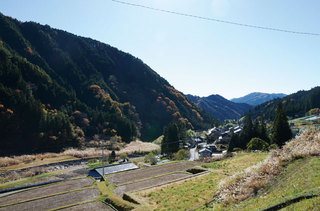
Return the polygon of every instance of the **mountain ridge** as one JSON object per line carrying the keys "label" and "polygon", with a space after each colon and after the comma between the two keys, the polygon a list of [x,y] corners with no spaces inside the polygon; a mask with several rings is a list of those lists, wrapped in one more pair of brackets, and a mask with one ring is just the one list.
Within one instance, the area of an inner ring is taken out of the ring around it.
{"label": "mountain ridge", "polygon": [[253,108],[253,106],[243,103],[235,103],[230,101],[226,99],[222,96],[217,94],[213,95],[211,95],[207,97],[202,97],[190,95],[187,95],[187,97],[202,108],[209,113],[214,117],[221,120],[230,119],[238,119],[242,116],[248,111]]}
{"label": "mountain ridge", "polygon": [[279,98],[271,100],[254,107],[251,111],[252,117],[256,117],[264,115],[266,119],[273,120],[275,115],[275,110],[278,103],[281,102],[285,113],[288,117],[303,116],[311,109],[316,108],[320,108],[320,87],[318,86],[308,90],[302,90],[292,94],[288,95],[283,98]]}
{"label": "mountain ridge", "polygon": [[280,93],[268,93],[256,92],[252,92],[242,97],[229,99],[231,100],[230,101],[237,103],[246,103],[250,105],[256,106],[265,102],[272,100],[276,98],[282,98],[286,96],[286,94]]}

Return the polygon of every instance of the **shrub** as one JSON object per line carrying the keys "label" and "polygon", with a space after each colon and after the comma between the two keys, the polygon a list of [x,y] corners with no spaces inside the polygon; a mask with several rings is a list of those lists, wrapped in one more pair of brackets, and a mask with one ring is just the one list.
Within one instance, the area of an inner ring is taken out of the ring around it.
{"label": "shrub", "polygon": [[187,158],[187,151],[184,149],[180,149],[176,154],[175,152],[174,159],[177,160],[186,160]]}
{"label": "shrub", "polygon": [[269,146],[269,150],[278,149],[278,145],[276,144],[272,144]]}
{"label": "shrub", "polygon": [[151,165],[155,165],[157,163],[157,159],[154,154],[154,153],[151,152],[145,156],[145,161],[146,163],[150,163]]}
{"label": "shrub", "polygon": [[256,150],[267,151],[269,146],[269,144],[263,140],[259,138],[252,138],[248,144],[247,145],[247,150]]}

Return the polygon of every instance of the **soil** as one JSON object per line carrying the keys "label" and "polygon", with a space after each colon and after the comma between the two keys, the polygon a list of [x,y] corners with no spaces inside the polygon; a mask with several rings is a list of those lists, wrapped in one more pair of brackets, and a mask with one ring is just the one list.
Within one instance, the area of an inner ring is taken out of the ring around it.
{"label": "soil", "polygon": [[39,210],[46,210],[55,208],[83,201],[91,200],[99,196],[99,191],[95,189],[88,189],[84,190],[81,190],[73,192],[63,194],[50,197],[27,202],[10,206],[0,208],[0,211],[4,210],[9,211],[13,211],[20,210],[18,211]]}
{"label": "soil", "polygon": [[91,202],[75,206],[63,209],[61,210],[64,211],[85,211],[90,210],[101,211],[99,210],[113,211],[113,209],[106,205],[101,202],[97,201],[95,202]]}
{"label": "soil", "polygon": [[53,194],[57,193],[64,192],[81,188],[91,186],[93,182],[94,181],[89,178],[85,178],[81,179],[71,180],[66,181],[43,186],[28,190],[19,192],[18,193],[6,196],[0,198],[0,205],[8,204],[20,201],[22,201],[35,198]]}
{"label": "soil", "polygon": [[184,171],[200,164],[196,162],[184,161],[183,162],[173,163],[156,166],[149,167],[141,169],[120,173],[112,174],[108,176],[107,175],[107,179],[112,185],[117,185],[125,183],[132,181],[132,182],[135,181],[152,177],[169,173],[171,172]]}
{"label": "soil", "polygon": [[172,182],[179,179],[184,179],[190,177],[192,177],[192,175],[184,173],[175,173],[167,175],[166,175],[155,178],[153,178],[145,180],[132,183],[120,186],[119,186],[113,191],[122,198],[123,194],[127,192],[140,190],[146,188],[150,188],[155,186],[167,184],[167,183]]}

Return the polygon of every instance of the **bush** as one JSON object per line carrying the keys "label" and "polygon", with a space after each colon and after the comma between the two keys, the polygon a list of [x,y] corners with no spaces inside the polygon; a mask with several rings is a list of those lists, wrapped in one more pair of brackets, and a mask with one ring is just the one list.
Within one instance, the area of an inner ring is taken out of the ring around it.
{"label": "bush", "polygon": [[154,154],[155,153],[151,152],[145,156],[145,161],[146,163],[150,163],[151,165],[155,165],[157,163],[157,159]]}
{"label": "bush", "polygon": [[269,146],[269,150],[278,149],[278,145],[276,144],[272,144]]}
{"label": "bush", "polygon": [[187,151],[185,149],[181,149],[174,155],[174,159],[177,160],[186,160],[187,158]]}
{"label": "bush", "polygon": [[267,151],[269,146],[269,144],[265,141],[259,138],[252,138],[248,144],[247,145],[247,150],[256,150]]}

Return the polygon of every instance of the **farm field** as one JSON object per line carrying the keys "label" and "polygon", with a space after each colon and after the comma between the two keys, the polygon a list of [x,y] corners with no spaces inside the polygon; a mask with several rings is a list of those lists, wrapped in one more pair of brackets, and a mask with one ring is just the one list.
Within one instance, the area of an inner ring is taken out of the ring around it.
{"label": "farm field", "polygon": [[19,192],[15,194],[10,195],[3,197],[0,198],[0,205],[8,204],[23,201],[30,199],[37,198],[42,196],[51,195],[57,193],[64,192],[77,189],[91,186],[93,182],[93,180],[89,178],[84,178],[82,179],[78,179],[55,183],[50,185],[45,185],[47,186],[33,188],[29,190]]}
{"label": "farm field", "polygon": [[104,211],[113,211],[113,209],[112,209],[101,202],[97,201],[93,201],[95,202],[90,202],[74,206],[62,209],[60,210],[65,211],[77,211],[81,210],[85,211],[85,210]]}
{"label": "farm field", "polygon": [[180,172],[182,173],[172,173],[164,175],[160,175],[153,178],[151,178],[135,182],[129,183],[123,185],[117,186],[117,187],[114,191],[115,193],[121,197],[122,197],[124,193],[134,191],[140,190],[146,188],[155,187],[153,186],[163,185],[168,183],[173,182],[180,179],[185,179],[193,176],[190,174],[184,173]]}
{"label": "farm field", "polygon": [[[3,194],[0,198],[0,210],[42,210],[55,209],[60,207],[63,208],[67,208],[74,205],[77,206],[80,204],[77,210],[88,207],[89,208],[97,205],[97,210],[105,210],[110,208],[102,203],[95,203],[82,205],[83,202],[92,202],[99,197],[100,197],[101,193],[95,184],[93,179],[86,177],[86,173],[80,178],[75,178],[55,183],[27,189],[19,191],[14,192],[8,195]],[[68,177],[68,173],[71,173],[71,177],[74,173],[72,171],[65,174],[67,175],[61,174],[61,176]]]}
{"label": "farm field", "polygon": [[106,177],[110,184],[115,185],[117,185],[131,182],[138,181],[144,179],[150,178],[161,175],[167,174],[173,172],[178,172],[185,171],[201,164],[197,162],[183,161],[181,162],[177,162],[154,166],[149,167],[131,171],[120,173],[113,174],[109,175]]}
{"label": "farm field", "polygon": [[83,201],[93,200],[95,198],[99,196],[99,191],[95,189],[84,189],[86,190],[82,190],[51,196],[46,198],[46,197],[21,203],[14,204],[9,206],[1,207],[0,210],[11,210],[15,211],[18,210],[22,211],[27,210],[46,210],[56,208]]}

